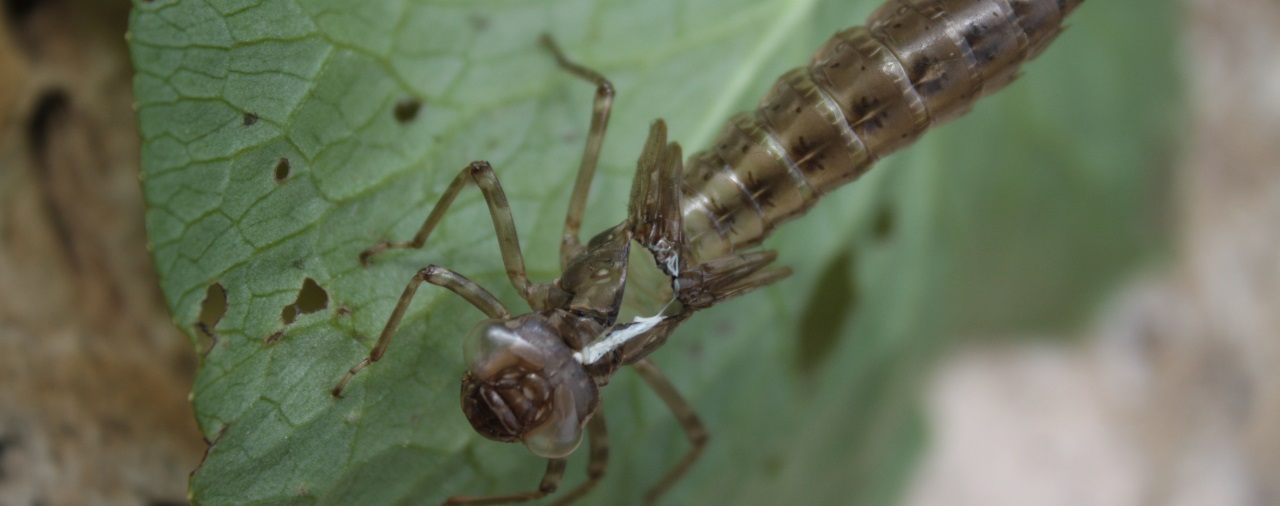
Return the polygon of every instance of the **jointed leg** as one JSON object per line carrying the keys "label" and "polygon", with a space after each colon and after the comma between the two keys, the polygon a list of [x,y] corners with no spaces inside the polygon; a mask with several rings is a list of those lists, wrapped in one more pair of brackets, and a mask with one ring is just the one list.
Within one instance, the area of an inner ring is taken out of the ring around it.
{"label": "jointed leg", "polygon": [[508,276],[516,290],[538,310],[545,305],[547,286],[533,284],[528,280],[516,230],[508,201],[494,172],[488,162],[477,161],[464,168],[446,190],[421,227],[414,239],[408,242],[382,242],[360,253],[361,262],[366,264],[371,256],[388,249],[401,248],[421,248],[461,190],[469,182],[474,182],[481,190],[488,205]]}
{"label": "jointed leg", "polygon": [[636,370],[672,411],[683,428],[692,446],[683,459],[646,493],[644,502],[651,504],[685,473],[700,456],[707,443],[709,436],[693,409],[655,365],[646,358],[633,364]]}
{"label": "jointed leg", "polygon": [[590,457],[587,467],[588,480],[558,499],[552,506],[565,506],[579,499],[593,488],[603,476],[606,470],[609,451],[606,425],[602,411],[598,411],[589,421],[587,428],[589,433]]}
{"label": "jointed leg", "polygon": [[561,268],[567,270],[568,263],[581,249],[579,233],[590,186],[597,165],[615,94],[612,84],[602,75],[595,71],[568,60],[550,36],[544,35],[541,41],[552,53],[560,67],[576,76],[596,84],[597,89],[593,105],[592,117],[587,139],[568,210],[563,235],[561,253]]}
{"label": "jointed leg", "polygon": [[500,319],[510,318],[510,314],[500,301],[482,287],[458,273],[442,267],[431,265],[417,272],[406,286],[378,340],[370,354],[350,370],[335,387],[331,393],[336,397],[341,397],[341,393],[347,382],[359,371],[370,364],[379,360],[385,352],[418,288],[423,281],[446,288],[465,299],[491,318]]}
{"label": "jointed leg", "polygon": [[543,497],[555,491],[560,483],[567,461],[566,459],[549,459],[547,467],[538,489],[532,491],[500,495],[476,497],[468,496],[454,496],[445,501],[441,506],[470,505],[487,505],[523,502]]}

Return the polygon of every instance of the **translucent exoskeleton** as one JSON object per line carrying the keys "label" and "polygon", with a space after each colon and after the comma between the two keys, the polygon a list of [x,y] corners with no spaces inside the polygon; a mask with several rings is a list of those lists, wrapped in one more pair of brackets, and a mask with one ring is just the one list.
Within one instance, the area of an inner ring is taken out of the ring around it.
{"label": "translucent exoskeleton", "polygon": [[[653,123],[637,166],[626,220],[581,244],[579,230],[614,99],[614,87],[599,73],[569,61],[548,37],[543,41],[563,70],[597,85],[590,129],[566,217],[560,255],[562,276],[548,283],[533,283],[527,276],[511,210],[497,177],[487,161],[472,162],[457,175],[411,241],[378,243],[360,254],[362,264],[389,248],[422,248],[458,193],[471,182],[479,187],[488,205],[509,280],[533,311],[516,317],[486,289],[448,268],[431,265],[413,275],[370,354],[349,370],[332,391],[337,397],[356,373],[383,356],[421,282],[452,290],[487,315],[464,338],[463,411],[475,430],[491,440],[522,443],[549,462],[540,485],[531,491],[485,497],[453,496],[445,504],[499,504],[537,499],[557,490],[568,457],[587,436],[591,453],[587,481],[559,498],[556,504],[568,504],[588,492],[605,473],[608,450],[600,390],[622,366],[632,366],[675,414],[692,447],[644,497],[652,503],[691,467],[709,438],[695,412],[647,356],[695,312],[782,279],[790,272],[784,268],[767,268],[776,254],[755,248],[779,224],[803,215],[822,195],[861,176],[879,158],[911,143],[933,125],[965,113],[977,99],[1002,88],[1015,79],[1022,64],[1039,54],[1062,30],[1062,20],[1084,0],[890,0],[870,16],[866,24],[838,32],[814,55],[809,65],[784,73],[756,110],[731,119],[711,148],[683,160],[680,145],[667,141],[664,122]],[[618,322],[633,244],[647,251],[670,284],[670,302],[653,316]]]}

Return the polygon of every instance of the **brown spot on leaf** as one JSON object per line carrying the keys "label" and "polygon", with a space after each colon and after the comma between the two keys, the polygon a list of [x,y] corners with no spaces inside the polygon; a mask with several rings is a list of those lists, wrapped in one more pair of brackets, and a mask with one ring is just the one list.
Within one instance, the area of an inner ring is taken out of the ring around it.
{"label": "brown spot on leaf", "polygon": [[882,241],[889,239],[893,233],[896,225],[896,216],[892,207],[886,205],[880,207],[875,216],[872,227],[872,234],[875,239]]}
{"label": "brown spot on leaf", "polygon": [[841,331],[859,303],[859,295],[855,271],[852,267],[857,260],[853,250],[847,250],[829,263],[822,273],[800,320],[796,357],[796,367],[801,376],[811,376],[832,354]]}
{"label": "brown spot on leaf", "polygon": [[415,98],[406,98],[397,102],[394,108],[394,116],[399,123],[407,123],[416,118],[422,106],[422,102]]}
{"label": "brown spot on leaf", "polygon": [[282,183],[290,177],[291,173],[291,163],[288,158],[283,158],[283,157],[278,160],[274,170],[274,178],[277,183]]}

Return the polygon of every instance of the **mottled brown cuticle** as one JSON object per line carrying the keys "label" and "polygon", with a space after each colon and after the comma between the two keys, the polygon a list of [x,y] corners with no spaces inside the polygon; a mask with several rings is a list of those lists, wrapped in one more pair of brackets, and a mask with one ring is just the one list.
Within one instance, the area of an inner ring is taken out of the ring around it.
{"label": "mottled brown cuticle", "polygon": [[[695,256],[714,258],[758,245],[778,225],[803,214],[819,196],[862,175],[878,159],[910,144],[930,127],[965,113],[977,99],[1005,87],[1014,73],[1059,31],[1062,19],[1075,7],[1061,1],[1041,0],[1017,3],[1007,10],[976,9],[966,2],[928,2],[929,7],[943,12],[926,14],[914,3],[890,3],[870,16],[865,26],[840,31],[813,56],[810,66],[785,73],[746,123],[722,130],[712,157],[694,153],[685,167],[686,196],[700,196],[687,202],[686,216],[701,216],[689,221],[701,224],[732,223],[741,226],[689,231]],[[790,195],[736,182],[772,180],[795,190]],[[942,19],[961,37],[933,37],[930,33]],[[803,174],[798,181],[782,181],[775,177],[751,177],[792,173],[797,166]],[[769,145],[784,147],[784,157],[758,155]],[[730,154],[726,148],[744,140],[752,144]],[[701,166],[724,163],[726,173]],[[743,136],[741,131],[760,132],[752,136]],[[841,72],[835,69],[861,69],[857,72]],[[841,149],[824,149],[833,144]]]}

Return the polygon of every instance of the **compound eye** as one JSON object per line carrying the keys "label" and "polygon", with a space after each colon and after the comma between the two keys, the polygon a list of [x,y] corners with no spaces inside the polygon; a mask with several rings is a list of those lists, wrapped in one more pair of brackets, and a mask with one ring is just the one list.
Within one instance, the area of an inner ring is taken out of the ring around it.
{"label": "compound eye", "polygon": [[488,379],[479,379],[469,373],[463,378],[462,402],[464,413],[476,431],[488,438],[500,441],[512,442],[520,440],[533,429],[542,425],[549,419],[554,404],[552,387],[540,373],[516,366],[503,370],[498,376]]}
{"label": "compound eye", "polygon": [[562,385],[557,387],[552,399],[553,403],[548,421],[527,435],[524,439],[525,446],[536,455],[546,458],[560,458],[568,456],[580,445],[583,435],[583,428],[571,387]]}
{"label": "compound eye", "polygon": [[527,366],[533,369],[541,368],[547,361],[539,349],[508,327],[500,320],[486,320],[479,323],[470,330],[464,341],[464,358],[472,375],[482,378],[491,378],[508,368],[515,366]]}

